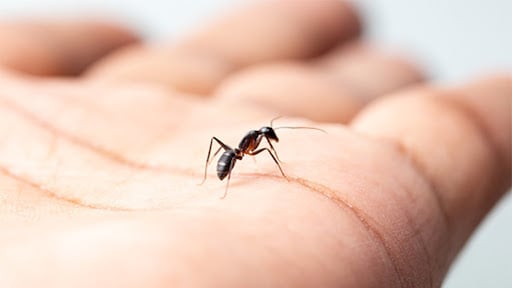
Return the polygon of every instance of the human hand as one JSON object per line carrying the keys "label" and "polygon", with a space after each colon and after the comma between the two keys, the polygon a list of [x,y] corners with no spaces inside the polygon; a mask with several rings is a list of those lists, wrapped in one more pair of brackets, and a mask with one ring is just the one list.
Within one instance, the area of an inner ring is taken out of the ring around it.
{"label": "human hand", "polygon": [[[6,68],[0,75],[0,223],[0,287],[35,286],[134,287],[203,286],[226,287],[254,286],[329,287],[438,287],[451,261],[479,222],[510,186],[510,76],[488,78],[456,88],[435,88],[425,85],[394,92],[423,79],[418,69],[403,59],[383,54],[361,44],[341,45],[358,36],[360,26],[351,9],[338,1],[309,2],[281,1],[282,4],[263,4],[229,16],[176,43],[155,47],[139,46],[122,50],[96,62],[105,53],[136,40],[129,32],[99,24],[30,26],[14,24],[0,28],[0,58]],[[275,125],[317,127],[326,130],[327,134],[306,130],[277,130],[280,141],[275,146],[289,181],[284,179],[271,159],[262,153],[254,164],[247,155],[234,169],[227,198],[220,200],[227,183],[217,180],[212,166],[206,183],[200,186],[209,139],[214,135],[234,147],[247,131],[268,124],[276,115],[285,115]],[[14,71],[43,75],[76,74],[85,69],[85,74],[74,78],[31,77]]]}

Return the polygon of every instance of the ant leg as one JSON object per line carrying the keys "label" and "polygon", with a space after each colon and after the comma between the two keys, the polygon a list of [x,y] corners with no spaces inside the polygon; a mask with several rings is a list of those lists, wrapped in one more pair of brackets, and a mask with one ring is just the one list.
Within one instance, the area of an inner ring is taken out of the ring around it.
{"label": "ant leg", "polygon": [[210,165],[213,160],[218,154],[221,150],[223,148],[221,147],[220,146],[209,160],[208,159],[207,166]]}
{"label": "ant leg", "polygon": [[220,199],[224,199],[227,195],[229,185],[231,176],[232,170],[236,161],[235,157],[231,162],[230,165],[227,181],[226,187],[225,191],[223,195]]}
{"label": "ant leg", "polygon": [[268,148],[262,148],[260,149],[247,154],[254,156],[264,151],[267,151],[270,155],[274,161],[277,165],[280,171],[284,178],[288,180],[287,176],[284,173],[281,166],[274,155],[272,153]]}
{"label": "ant leg", "polygon": [[[210,143],[208,152],[205,164],[204,176],[203,179],[199,185],[201,185],[206,181],[207,175],[207,168],[211,161],[219,152],[222,147],[225,150],[231,150],[231,148],[215,137],[212,137]],[[211,159],[210,158],[213,143],[214,139],[221,147],[219,147],[217,151],[216,151]]]}
{"label": "ant leg", "polygon": [[281,164],[282,162],[278,156],[277,152],[276,151],[271,143],[272,142],[268,139],[269,138],[265,136],[265,138],[271,149],[275,155],[277,159]]}

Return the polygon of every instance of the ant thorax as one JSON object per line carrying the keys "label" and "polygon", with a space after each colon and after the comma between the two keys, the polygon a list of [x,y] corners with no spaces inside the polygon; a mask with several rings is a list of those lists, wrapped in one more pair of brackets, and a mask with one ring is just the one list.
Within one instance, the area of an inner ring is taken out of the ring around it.
{"label": "ant thorax", "polygon": [[256,149],[261,141],[261,134],[260,132],[255,130],[251,130],[243,137],[238,146],[238,149],[242,151],[241,152],[246,154],[247,153]]}

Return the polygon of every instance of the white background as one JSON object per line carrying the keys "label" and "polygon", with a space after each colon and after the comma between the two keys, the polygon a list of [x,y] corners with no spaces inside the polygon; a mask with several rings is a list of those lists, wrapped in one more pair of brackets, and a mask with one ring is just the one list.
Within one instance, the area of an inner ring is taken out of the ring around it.
{"label": "white background", "polygon": [[[488,72],[501,71],[512,73],[512,1],[504,0],[355,0],[361,10],[367,24],[367,38],[378,45],[398,49],[416,57],[426,67],[433,82],[448,84],[461,83]],[[0,19],[46,15],[70,18],[89,15],[103,16],[115,19],[136,29],[151,40],[175,38],[195,25],[204,21],[217,12],[242,4],[243,0],[194,0],[190,1],[178,0],[70,0],[66,1],[50,0],[0,0]],[[463,287],[512,287],[512,195],[509,193],[484,222],[477,233],[468,244],[454,266],[443,286],[448,288]]]}

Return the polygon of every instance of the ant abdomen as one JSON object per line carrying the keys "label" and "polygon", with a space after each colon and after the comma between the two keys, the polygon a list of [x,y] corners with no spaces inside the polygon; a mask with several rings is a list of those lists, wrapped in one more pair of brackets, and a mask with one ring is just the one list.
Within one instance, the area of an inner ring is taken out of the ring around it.
{"label": "ant abdomen", "polygon": [[221,156],[218,161],[217,166],[217,175],[220,180],[223,180],[230,172],[233,169],[235,162],[236,153],[232,150],[226,150]]}

